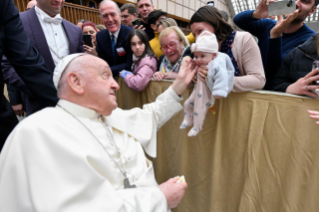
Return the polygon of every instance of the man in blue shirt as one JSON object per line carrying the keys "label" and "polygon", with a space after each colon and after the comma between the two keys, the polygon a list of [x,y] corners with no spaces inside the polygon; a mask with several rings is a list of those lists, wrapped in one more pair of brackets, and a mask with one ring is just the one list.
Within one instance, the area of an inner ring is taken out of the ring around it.
{"label": "man in blue shirt", "polygon": [[296,0],[296,11],[283,20],[282,16],[278,16],[278,21],[268,19],[268,5],[274,2],[273,0],[262,0],[258,5],[255,11],[251,10],[245,11],[235,16],[234,21],[236,25],[244,30],[249,32],[258,38],[259,42],[258,44],[261,52],[264,69],[265,69],[266,81],[265,89],[267,89],[282,60],[291,50],[304,42],[314,34],[316,33],[303,23],[306,18],[314,13],[317,7],[319,0]]}

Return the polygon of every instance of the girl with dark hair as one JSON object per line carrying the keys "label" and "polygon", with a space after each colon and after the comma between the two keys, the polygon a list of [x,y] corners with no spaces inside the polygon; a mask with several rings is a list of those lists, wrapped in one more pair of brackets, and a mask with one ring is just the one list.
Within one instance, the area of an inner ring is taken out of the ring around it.
{"label": "girl with dark hair", "polygon": [[271,89],[278,91],[284,92],[297,95],[306,95],[311,97],[318,98],[319,88],[319,84],[315,82],[319,80],[318,69],[312,71],[313,62],[319,59],[319,32],[311,37],[305,42],[288,53],[286,57],[284,58],[280,67],[275,75],[271,85]]}
{"label": "girl with dark hair", "polygon": [[128,37],[129,44],[133,53],[133,63],[131,69],[133,73],[129,71],[124,70],[119,74],[124,80],[128,87],[138,92],[143,91],[146,87],[151,79],[157,68],[157,59],[149,44],[148,35],[141,29],[135,29],[131,31]]}
{"label": "girl with dark hair", "polygon": [[[218,9],[211,6],[204,6],[195,12],[190,21],[191,29],[196,38],[204,31],[208,31],[215,34],[217,38],[219,46],[219,51],[225,53],[230,57],[235,70],[234,86],[232,90],[234,92],[243,92],[258,89],[262,89],[265,84],[265,77],[260,51],[257,44],[251,35],[247,32],[233,31],[232,27],[227,23]],[[207,75],[207,69],[201,67],[199,74],[201,80],[204,81]],[[188,51],[185,55],[190,55],[190,51]]]}

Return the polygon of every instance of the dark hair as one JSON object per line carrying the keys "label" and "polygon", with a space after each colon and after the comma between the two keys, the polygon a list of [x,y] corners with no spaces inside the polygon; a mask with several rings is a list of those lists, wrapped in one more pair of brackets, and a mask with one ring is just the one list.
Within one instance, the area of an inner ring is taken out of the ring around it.
{"label": "dark hair", "polygon": [[84,28],[84,27],[89,26],[91,26],[97,33],[98,31],[98,29],[97,29],[95,24],[94,23],[90,21],[87,21],[83,23],[82,28],[82,32]]}
{"label": "dark hair", "polygon": [[134,15],[135,12],[137,15],[139,14],[137,9],[135,5],[131,3],[126,3],[120,8],[121,12],[122,12],[127,9],[129,14]]}
{"label": "dark hair", "polygon": [[315,0],[314,7],[318,5],[319,4],[319,0]]}
{"label": "dark hair", "polygon": [[[153,0],[150,0],[150,1],[153,6]],[[136,4],[139,4],[137,3],[141,0],[137,0]]]}
{"label": "dark hair", "polygon": [[131,40],[135,35],[139,37],[139,38],[145,45],[145,49],[143,53],[139,58],[137,61],[138,62],[147,55],[151,58],[155,57],[155,55],[151,47],[150,48],[149,40],[147,34],[143,31],[145,30],[139,29],[135,29],[131,31],[128,37],[129,44],[131,47]]}
{"label": "dark hair", "polygon": [[231,34],[233,30],[231,26],[224,19],[222,15],[218,9],[212,6],[203,6],[195,12],[191,18],[190,23],[191,26],[194,23],[200,22],[204,22],[212,26],[215,30],[215,34],[218,40],[219,41],[223,41]]}
{"label": "dark hair", "polygon": [[164,11],[160,10],[155,10],[157,11],[151,11],[153,12],[149,13],[147,20],[147,22],[149,25],[153,24],[155,25],[157,20],[161,17],[159,16],[163,16],[163,15],[167,17],[168,13]]}

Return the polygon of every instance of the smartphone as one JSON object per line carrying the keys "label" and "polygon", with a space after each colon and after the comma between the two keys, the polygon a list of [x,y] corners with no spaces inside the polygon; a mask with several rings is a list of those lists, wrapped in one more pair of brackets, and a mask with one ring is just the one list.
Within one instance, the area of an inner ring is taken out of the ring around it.
{"label": "smartphone", "polygon": [[84,44],[88,46],[93,47],[92,43],[92,39],[90,34],[83,34],[83,40]]}
{"label": "smartphone", "polygon": [[140,21],[141,20],[135,19],[136,20],[132,21],[132,25],[135,26],[136,24],[139,28],[140,25],[142,25]]}
{"label": "smartphone", "polygon": [[214,1],[208,1],[207,4],[209,6],[214,6]]}
{"label": "smartphone", "polygon": [[269,16],[273,16],[284,15],[293,13],[296,9],[296,4],[295,0],[280,0],[269,4],[268,6],[268,10]]}

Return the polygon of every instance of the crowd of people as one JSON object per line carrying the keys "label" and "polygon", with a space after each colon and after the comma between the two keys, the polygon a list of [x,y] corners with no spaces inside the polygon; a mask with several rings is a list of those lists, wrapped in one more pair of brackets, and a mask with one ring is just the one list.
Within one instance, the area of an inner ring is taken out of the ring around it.
{"label": "crowd of people", "polygon": [[[103,0],[98,7],[102,25],[96,25],[92,21],[82,19],[75,25],[61,17],[60,12],[65,0],[33,0],[29,2],[27,10],[19,14],[12,0],[1,0],[0,5],[0,27],[1,85],[7,83],[10,103],[3,96],[0,113],[0,146],[7,142],[0,156],[0,208],[6,211],[84,211],[95,209],[99,211],[166,211],[178,206],[188,185],[174,177],[159,186],[156,182],[152,165],[143,152],[156,158],[156,131],[175,114],[181,110],[181,95],[188,85],[194,84],[194,94],[185,105],[185,113],[190,115],[183,120],[181,128],[193,125],[194,104],[202,89],[206,90],[205,107],[190,133],[193,137],[199,132],[206,113],[214,98],[225,98],[229,92],[244,92],[261,89],[319,98],[319,70],[312,68],[313,61],[319,60],[319,34],[310,29],[304,22],[316,10],[319,0],[296,0],[296,11],[284,17],[278,16],[277,21],[268,18],[268,6],[274,0],[261,0],[256,9],[242,12],[234,16],[234,23],[244,31],[235,31],[228,22],[228,14],[212,6],[205,6],[198,9],[190,19],[191,34],[185,36],[174,19],[168,17],[168,12],[154,9],[153,0],[137,0],[137,5],[126,3],[120,8],[113,0]],[[157,98],[155,102],[138,109],[126,111],[117,108],[115,93],[119,88],[114,76],[123,78],[127,86],[138,93],[145,90],[150,81],[173,80],[171,87]],[[24,110],[29,117],[19,124],[15,115],[23,116]],[[308,111],[311,118],[319,120],[319,111]],[[91,44],[83,43],[83,35],[90,35]]]}

